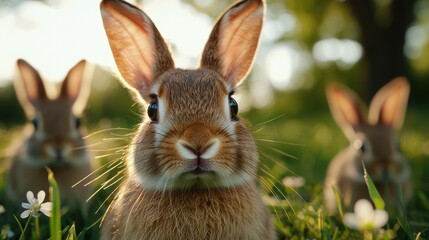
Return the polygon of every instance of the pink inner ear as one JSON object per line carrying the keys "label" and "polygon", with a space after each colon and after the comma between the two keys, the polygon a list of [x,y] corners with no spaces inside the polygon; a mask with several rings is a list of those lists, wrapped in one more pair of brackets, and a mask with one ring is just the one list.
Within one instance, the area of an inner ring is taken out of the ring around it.
{"label": "pink inner ear", "polygon": [[354,129],[358,126],[367,122],[365,109],[362,103],[359,98],[355,95],[353,91],[344,86],[336,84],[331,84],[326,88],[326,93],[331,111],[334,118],[337,123],[343,130],[347,135],[353,134]]}
{"label": "pink inner ear", "polygon": [[399,129],[402,125],[405,115],[408,98],[410,89],[408,81],[403,77],[398,77],[393,80],[381,88],[376,94],[373,99],[371,103],[369,117],[369,121],[373,124],[377,124],[379,123]]}
{"label": "pink inner ear", "polygon": [[34,101],[36,101],[40,99],[46,99],[47,95],[45,90],[44,85],[40,76],[36,70],[33,67],[23,60],[18,60],[18,65],[26,95],[29,101],[34,103]]}
{"label": "pink inner ear", "polygon": [[343,94],[339,94],[338,91],[334,96],[334,101],[337,101],[339,112],[350,125],[355,126],[361,122],[361,118],[360,114],[359,114],[355,104],[347,97]]}
{"label": "pink inner ear", "polygon": [[24,80],[24,85],[27,95],[27,96],[31,102],[32,101],[37,100],[39,97],[39,90],[38,92],[39,87],[37,83],[35,81],[31,80],[28,79],[33,78],[32,73],[26,70],[22,71],[21,72],[22,77]]}
{"label": "pink inner ear", "polygon": [[249,72],[253,62],[255,52],[258,44],[263,18],[263,8],[257,5],[251,5],[248,7],[244,6],[236,9],[225,15],[221,22],[219,49],[222,59],[223,72],[226,79],[231,79],[237,86]]}
{"label": "pink inner ear", "polygon": [[145,98],[148,94],[153,82],[159,75],[168,70],[174,68],[174,63],[167,46],[164,40],[149,17],[142,11],[134,6],[125,2],[117,1],[108,1],[104,0],[100,5],[102,16],[104,26],[116,64],[123,78],[129,86],[133,88]]}
{"label": "pink inner ear", "polygon": [[260,0],[249,0],[237,3],[230,7],[218,21],[215,25],[205,47],[200,63],[201,67],[213,69],[223,76],[233,89],[240,84],[247,75],[251,68],[258,45],[262,27],[264,15],[264,2]]}
{"label": "pink inner ear", "polygon": [[399,99],[391,96],[387,99],[381,110],[380,115],[380,120],[384,121],[382,122],[388,125],[392,125],[393,124],[395,120],[395,116],[399,115],[398,114],[398,111],[401,111],[398,109],[399,103]]}
{"label": "pink inner ear", "polygon": [[83,78],[86,62],[87,61],[82,60],[74,66],[68,73],[61,87],[60,97],[61,96],[62,97],[72,99],[70,100],[75,101],[78,97],[81,91]]}
{"label": "pink inner ear", "polygon": [[379,121],[380,121],[384,124],[398,128],[402,127],[403,120],[405,116],[407,102],[408,96],[408,91],[403,89],[398,85],[397,90],[393,91],[391,95],[387,98],[380,111],[380,117]]}

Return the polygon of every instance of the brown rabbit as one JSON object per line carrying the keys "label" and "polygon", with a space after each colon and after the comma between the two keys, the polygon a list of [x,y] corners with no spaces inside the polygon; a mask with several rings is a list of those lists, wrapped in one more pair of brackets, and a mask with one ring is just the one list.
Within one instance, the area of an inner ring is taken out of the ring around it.
{"label": "brown rabbit", "polygon": [[195,70],[176,69],[168,47],[150,18],[138,8],[119,0],[104,0],[101,4],[102,19],[116,63],[126,85],[135,93],[138,99],[148,103],[147,118],[141,124],[133,141],[130,145],[127,158],[128,175],[107,213],[102,230],[102,239],[275,239],[275,232],[268,209],[264,204],[257,186],[258,152],[250,132],[237,116],[237,103],[232,97],[236,87],[242,82],[250,70],[258,44],[262,26],[265,6],[263,0],[243,0],[231,6],[218,20],[209,38],[202,55],[199,68]]}
{"label": "brown rabbit", "polygon": [[[393,80],[378,91],[370,105],[368,119],[366,115],[366,111],[360,99],[348,88],[335,84],[329,85],[326,92],[329,105],[334,118],[350,142],[350,146],[342,151],[333,159],[328,168],[324,189],[325,202],[328,212],[332,214],[337,211],[337,205],[333,191],[333,187],[338,191],[343,205],[347,208],[354,205],[357,200],[363,198],[369,199],[368,189],[365,183],[364,178],[362,160],[369,174],[385,202],[388,209],[397,210],[401,196],[405,204],[409,199],[411,194],[410,169],[408,163],[399,150],[396,131],[401,128],[405,114],[410,88],[405,78],[400,77]],[[403,191],[400,197],[398,188]]]}
{"label": "brown rabbit", "polygon": [[25,61],[20,59],[17,63],[21,78],[15,80],[15,89],[19,100],[25,111],[28,118],[33,120],[24,129],[23,139],[17,147],[12,155],[8,173],[6,190],[8,199],[18,204],[25,201],[27,191],[37,192],[43,190],[48,194],[48,182],[46,166],[52,170],[59,185],[61,200],[71,208],[77,207],[86,201],[91,191],[89,187],[80,186],[72,188],[74,184],[91,172],[91,167],[85,143],[80,132],[80,122],[76,115],[82,114],[89,92],[89,86],[83,84],[84,72],[86,62],[82,60],[71,69],[62,84],[58,97],[52,98],[37,71]]}

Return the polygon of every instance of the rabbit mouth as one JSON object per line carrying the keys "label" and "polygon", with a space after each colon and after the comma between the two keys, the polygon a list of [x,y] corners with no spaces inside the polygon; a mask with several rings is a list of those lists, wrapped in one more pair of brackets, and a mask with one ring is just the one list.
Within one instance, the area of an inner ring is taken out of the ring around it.
{"label": "rabbit mouth", "polygon": [[213,171],[207,170],[204,169],[199,166],[195,168],[195,169],[185,173],[187,174],[196,175],[196,176],[203,175],[207,174],[214,173]]}
{"label": "rabbit mouth", "polygon": [[69,165],[69,163],[65,160],[63,156],[58,156],[54,158],[53,161],[52,161],[47,165],[50,167],[58,168],[59,167],[63,167],[67,165]]}

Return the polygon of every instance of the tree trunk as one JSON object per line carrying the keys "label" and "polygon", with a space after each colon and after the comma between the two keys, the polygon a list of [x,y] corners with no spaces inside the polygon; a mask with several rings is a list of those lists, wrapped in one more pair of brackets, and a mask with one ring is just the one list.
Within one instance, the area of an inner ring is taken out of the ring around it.
{"label": "tree trunk", "polygon": [[363,81],[364,87],[363,95],[368,102],[381,87],[394,78],[398,76],[408,76],[408,63],[404,51],[405,35],[410,23],[414,20],[413,7],[415,4],[415,0],[393,0],[390,4],[390,12],[387,21],[380,22],[376,15],[375,3],[371,0],[347,0],[348,3],[359,25],[361,32],[361,42],[364,52],[364,65],[366,70]]}

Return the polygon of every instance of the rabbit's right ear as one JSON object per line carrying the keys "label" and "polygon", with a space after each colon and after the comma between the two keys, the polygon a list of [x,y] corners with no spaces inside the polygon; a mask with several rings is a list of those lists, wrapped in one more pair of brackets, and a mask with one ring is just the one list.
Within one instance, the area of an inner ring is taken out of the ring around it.
{"label": "rabbit's right ear", "polygon": [[26,113],[27,117],[31,118],[34,117],[36,107],[39,100],[43,100],[48,98],[43,82],[38,72],[28,63],[24,60],[20,59],[16,62],[21,76],[21,78],[16,78],[14,82],[16,93],[20,102]]}
{"label": "rabbit's right ear", "polygon": [[205,46],[200,63],[200,67],[207,68],[217,71],[230,84],[231,90],[240,84],[244,79],[250,70],[253,62],[258,45],[263,23],[265,7],[263,0],[242,0],[229,8],[217,21]]}
{"label": "rabbit's right ear", "polygon": [[344,86],[338,85],[340,84],[330,83],[326,89],[326,94],[329,106],[334,119],[337,123],[342,129],[346,136],[350,139],[354,136],[355,128],[360,125],[366,122],[364,105],[354,92]]}
{"label": "rabbit's right ear", "polygon": [[69,99],[73,104],[73,112],[77,115],[81,115],[86,105],[89,96],[90,90],[90,84],[89,77],[84,74],[86,70],[86,61],[81,59],[76,65],[71,68],[63,82],[61,86],[59,97]]}
{"label": "rabbit's right ear", "polygon": [[153,85],[154,80],[163,73],[168,70],[174,68],[174,63],[167,45],[159,32],[149,17],[142,11],[129,3],[119,0],[103,0],[100,5],[101,12],[103,23],[112,52],[117,66],[123,78],[133,89],[137,90],[144,99],[149,100],[151,94],[150,89]]}
{"label": "rabbit's right ear", "polygon": [[373,124],[380,123],[392,127],[396,129],[400,129],[403,123],[406,111],[410,89],[410,85],[405,77],[397,77],[390,82],[384,86],[377,92],[372,101],[369,110],[369,121]]}

